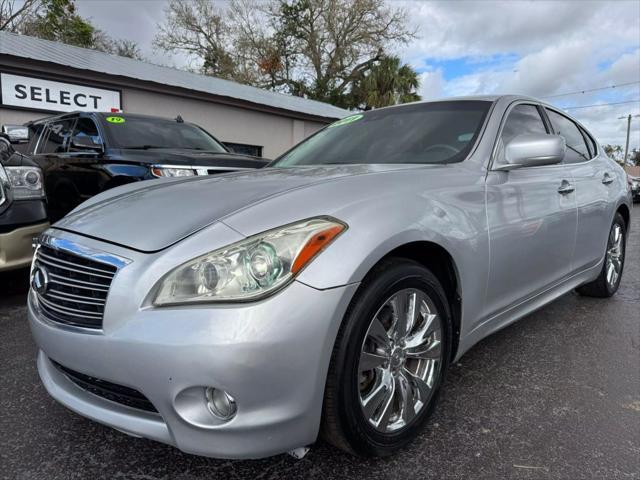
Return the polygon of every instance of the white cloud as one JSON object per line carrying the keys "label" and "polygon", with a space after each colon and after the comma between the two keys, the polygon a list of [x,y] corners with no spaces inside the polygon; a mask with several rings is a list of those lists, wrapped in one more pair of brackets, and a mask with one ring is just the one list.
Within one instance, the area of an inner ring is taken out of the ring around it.
{"label": "white cloud", "polygon": [[638,44],[638,20],[640,16],[640,3],[632,0],[611,2],[553,1],[462,1],[428,2],[416,1],[394,2],[406,9],[413,24],[418,30],[419,38],[408,46],[404,54],[407,59],[428,57],[437,58],[450,58],[470,56],[483,56],[498,52],[525,54],[540,50],[550,45],[566,42],[580,42],[586,39],[591,39],[600,45],[603,53],[611,46]]}
{"label": "white cloud", "polygon": [[[632,0],[594,2],[574,1],[443,1],[437,2],[388,0],[392,6],[402,6],[408,11],[410,20],[418,31],[418,38],[395,52],[420,72],[421,92],[425,100],[446,96],[494,93],[523,93],[541,97],[640,80],[640,2]],[[181,66],[187,65],[184,56],[170,56],[153,51],[151,45],[157,24],[162,21],[166,0],[78,0],[79,12],[115,38],[126,38],[138,42],[143,52],[150,60],[158,63]],[[601,142],[623,144],[626,131],[626,123],[616,117],[629,113],[640,114],[640,104],[623,105],[568,111],[592,129]],[[620,89],[549,99],[560,106],[584,105],[617,100],[640,99],[640,84]],[[454,77],[440,64],[432,65],[433,60],[448,61],[465,58],[469,64],[468,72],[460,72]],[[631,145],[640,146],[640,118],[634,120]],[[507,58],[503,63],[495,58]]]}
{"label": "white cloud", "polygon": [[443,89],[445,82],[441,68],[436,70],[433,70],[424,72],[419,75],[420,83],[420,94],[424,100],[430,100],[440,98],[444,96],[444,89]]}
{"label": "white cloud", "polygon": [[[634,0],[610,2],[553,1],[549,2],[502,1],[402,2],[418,32],[420,37],[400,52],[404,60],[427,71],[423,77],[425,98],[433,98],[429,94],[433,89],[448,96],[501,93],[516,93],[545,97],[567,92],[586,90],[640,80],[640,2]],[[640,103],[570,110],[570,114],[583,121],[603,143],[624,144],[627,122],[616,118],[629,113],[640,114]],[[626,87],[576,95],[551,98],[551,102],[561,106],[572,106],[640,99],[640,83]],[[446,82],[447,71],[438,71],[437,78],[429,62],[444,66],[453,60],[466,61],[464,70]],[[640,147],[640,118],[632,122],[631,147]],[[509,57],[502,63],[473,61]]]}
{"label": "white cloud", "polygon": [[[626,118],[629,113],[639,114],[637,107],[633,110],[632,105],[616,105],[585,109],[569,110],[568,113],[572,115],[586,126],[593,134],[602,145],[609,144],[625,145],[627,122]],[[638,118],[632,118],[630,137],[630,150],[636,149],[640,148],[640,117]]]}

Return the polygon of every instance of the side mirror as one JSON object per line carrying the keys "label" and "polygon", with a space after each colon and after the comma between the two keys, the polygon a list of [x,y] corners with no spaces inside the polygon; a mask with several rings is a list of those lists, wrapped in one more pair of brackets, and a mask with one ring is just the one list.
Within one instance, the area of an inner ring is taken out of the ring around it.
{"label": "side mirror", "polygon": [[102,145],[94,142],[92,138],[87,136],[82,135],[80,136],[75,136],[71,138],[71,148],[77,151],[93,152],[98,153],[103,151]]}
{"label": "side mirror", "polygon": [[26,143],[29,141],[29,128],[21,125],[12,125],[6,124],[2,126],[2,133],[7,135],[11,143],[15,144]]}
{"label": "side mirror", "polygon": [[504,164],[497,166],[494,170],[508,170],[526,167],[539,166],[558,164],[563,160],[566,148],[566,143],[564,138],[558,135],[538,134],[523,134],[515,137],[505,146],[504,157]]}

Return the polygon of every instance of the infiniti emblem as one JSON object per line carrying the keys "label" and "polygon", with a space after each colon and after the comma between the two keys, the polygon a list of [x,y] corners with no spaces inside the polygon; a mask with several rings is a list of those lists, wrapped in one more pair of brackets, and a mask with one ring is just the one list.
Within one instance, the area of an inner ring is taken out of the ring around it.
{"label": "infiniti emblem", "polygon": [[34,290],[40,295],[44,294],[47,290],[49,283],[49,276],[47,271],[42,265],[38,265],[34,271],[32,276],[31,285]]}

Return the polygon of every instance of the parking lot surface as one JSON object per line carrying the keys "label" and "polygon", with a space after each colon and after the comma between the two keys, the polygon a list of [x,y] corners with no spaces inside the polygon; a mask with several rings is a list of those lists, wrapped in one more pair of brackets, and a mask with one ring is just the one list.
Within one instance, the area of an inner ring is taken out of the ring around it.
{"label": "parking lot surface", "polygon": [[584,298],[571,293],[478,344],[450,369],[441,400],[423,435],[400,454],[387,459],[364,459],[352,457],[319,442],[302,461],[285,455],[257,461],[227,461],[195,457],[156,442],[133,438],[73,414],[50,398],[39,382],[35,364],[36,350],[26,321],[26,271],[0,277],[0,478],[15,479],[255,479],[317,478],[322,479],[498,478],[523,479],[640,478],[640,209],[635,209],[621,288],[614,298],[606,300]]}

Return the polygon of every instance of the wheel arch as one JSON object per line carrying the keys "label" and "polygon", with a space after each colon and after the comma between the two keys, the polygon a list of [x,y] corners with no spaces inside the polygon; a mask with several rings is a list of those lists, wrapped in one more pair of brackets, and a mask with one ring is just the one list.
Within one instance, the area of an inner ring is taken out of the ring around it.
{"label": "wheel arch", "polygon": [[630,212],[629,207],[625,204],[623,203],[617,208],[616,213],[620,213],[623,218],[625,222],[625,229],[628,234],[630,222]]}
{"label": "wheel arch", "polygon": [[461,326],[462,308],[462,296],[459,270],[453,257],[448,250],[439,244],[431,241],[413,241],[396,247],[389,251],[375,263],[369,271],[375,269],[378,264],[387,259],[393,257],[405,258],[419,263],[430,270],[438,279],[445,290],[452,317],[452,332],[451,361],[455,358],[458,350]]}

